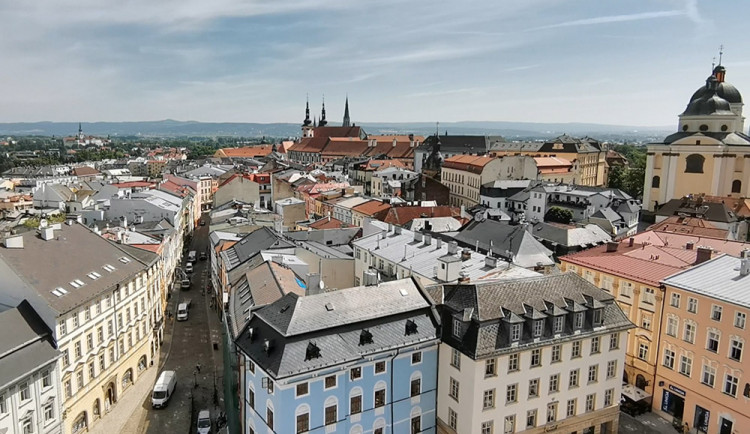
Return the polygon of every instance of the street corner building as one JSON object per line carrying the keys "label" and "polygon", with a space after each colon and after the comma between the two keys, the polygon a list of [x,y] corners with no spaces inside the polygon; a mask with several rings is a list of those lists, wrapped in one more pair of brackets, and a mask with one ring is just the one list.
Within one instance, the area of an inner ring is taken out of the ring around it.
{"label": "street corner building", "polygon": [[246,416],[243,422],[245,433],[391,433],[436,433],[435,414],[439,339],[436,312],[427,297],[411,278],[374,285],[356,287],[300,297],[291,292],[275,302],[252,312],[249,322],[236,341],[237,346],[247,357],[243,402]]}
{"label": "street corner building", "polygon": [[[116,410],[118,402],[147,369],[152,369],[152,362],[161,342],[163,322],[161,314],[159,264],[157,254],[107,240],[78,223],[48,225],[42,223],[38,229],[6,238],[0,250],[0,303],[14,307],[26,299],[52,333],[61,356],[51,379],[41,381],[55,381],[62,392],[62,433],[84,432],[93,426],[107,423],[108,413]],[[20,426],[9,432],[38,432],[21,430]]]}
{"label": "street corner building", "polygon": [[574,273],[467,284],[447,284],[428,287],[426,291],[438,307],[442,318],[437,407],[438,432],[447,434],[539,433],[547,432],[612,434],[618,432],[619,408],[627,331],[633,326],[616,303],[613,297]]}

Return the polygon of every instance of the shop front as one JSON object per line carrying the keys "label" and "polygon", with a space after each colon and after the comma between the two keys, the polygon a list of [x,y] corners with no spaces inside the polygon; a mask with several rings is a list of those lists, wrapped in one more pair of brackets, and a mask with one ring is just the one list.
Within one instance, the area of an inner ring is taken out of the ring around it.
{"label": "shop front", "polygon": [[662,390],[662,394],[661,411],[662,411],[672,416],[672,422],[673,426],[681,428],[683,425],[683,418],[686,392],[678,387],[669,384],[669,387]]}

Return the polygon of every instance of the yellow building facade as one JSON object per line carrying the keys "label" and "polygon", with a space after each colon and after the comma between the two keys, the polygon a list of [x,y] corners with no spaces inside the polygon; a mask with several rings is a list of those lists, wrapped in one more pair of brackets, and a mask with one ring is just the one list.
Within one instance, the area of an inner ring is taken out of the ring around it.
{"label": "yellow building facade", "polygon": [[656,143],[648,145],[643,205],[652,211],[672,199],[701,194],[713,196],[745,197],[750,196],[750,137],[743,132],[744,124],[742,97],[737,89],[725,81],[726,69],[719,64],[708,78],[705,84],[694,93],[685,110],[679,117],[678,132],[669,136],[661,143]]}

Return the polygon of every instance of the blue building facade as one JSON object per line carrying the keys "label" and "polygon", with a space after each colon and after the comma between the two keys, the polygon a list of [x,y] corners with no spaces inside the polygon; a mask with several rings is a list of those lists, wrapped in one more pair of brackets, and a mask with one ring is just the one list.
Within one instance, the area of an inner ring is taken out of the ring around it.
{"label": "blue building facade", "polygon": [[436,395],[438,356],[437,319],[424,296],[410,278],[374,286],[360,287],[301,297],[291,294],[257,311],[237,340],[237,345],[247,357],[244,379],[244,433],[341,433],[345,434],[436,433]]}

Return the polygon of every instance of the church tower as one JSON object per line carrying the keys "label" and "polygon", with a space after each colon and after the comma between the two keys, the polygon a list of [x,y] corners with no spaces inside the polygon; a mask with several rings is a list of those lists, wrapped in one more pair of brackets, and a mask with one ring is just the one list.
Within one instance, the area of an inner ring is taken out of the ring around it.
{"label": "church tower", "polygon": [[322,105],[322,110],[321,117],[318,123],[319,128],[320,127],[323,127],[327,125],[326,114],[325,108],[325,104],[324,99]]}
{"label": "church tower", "polygon": [[348,103],[348,95],[346,98],[344,115],[343,120],[342,126],[345,127],[349,127],[351,126],[349,110]]}
{"label": "church tower", "polygon": [[306,104],[305,118],[302,125],[302,137],[304,138],[313,136],[313,131],[312,122],[310,118],[309,99]]}

